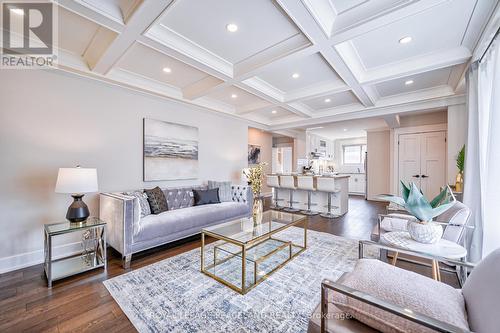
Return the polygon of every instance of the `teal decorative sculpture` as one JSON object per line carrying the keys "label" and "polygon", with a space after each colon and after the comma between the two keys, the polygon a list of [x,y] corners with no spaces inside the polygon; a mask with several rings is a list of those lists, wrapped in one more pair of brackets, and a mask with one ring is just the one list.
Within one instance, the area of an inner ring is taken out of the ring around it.
{"label": "teal decorative sculpture", "polygon": [[402,191],[402,197],[391,195],[380,195],[378,198],[392,202],[405,208],[409,213],[417,218],[421,222],[430,222],[435,217],[443,213],[454,205],[456,201],[448,186],[447,186],[430,202],[426,199],[415,183],[410,182],[408,187],[403,181],[401,181]]}

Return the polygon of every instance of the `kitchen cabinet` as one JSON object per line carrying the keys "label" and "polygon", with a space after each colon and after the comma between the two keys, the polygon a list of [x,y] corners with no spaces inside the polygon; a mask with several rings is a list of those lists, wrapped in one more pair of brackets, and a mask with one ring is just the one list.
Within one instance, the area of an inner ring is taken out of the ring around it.
{"label": "kitchen cabinet", "polygon": [[362,173],[350,173],[345,175],[350,175],[348,184],[349,190],[348,189],[349,194],[365,194],[366,182],[366,174]]}

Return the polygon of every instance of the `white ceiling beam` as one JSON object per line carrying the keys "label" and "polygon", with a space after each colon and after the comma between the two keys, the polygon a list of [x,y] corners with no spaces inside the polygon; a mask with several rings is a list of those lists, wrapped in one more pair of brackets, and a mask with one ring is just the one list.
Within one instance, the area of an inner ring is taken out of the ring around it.
{"label": "white ceiling beam", "polygon": [[329,82],[318,84],[294,91],[285,93],[284,96],[284,101],[288,103],[295,101],[314,98],[346,91],[350,90],[350,87],[342,82]]}
{"label": "white ceiling beam", "polygon": [[114,39],[106,50],[91,68],[95,72],[102,74],[106,74],[127,50],[129,48],[134,44],[137,39],[158,17],[170,4],[172,0],[167,1],[148,1],[144,2],[136,9],[119,35]]}
{"label": "white ceiling beam", "polygon": [[56,3],[60,6],[68,10],[86,18],[102,26],[115,32],[120,33],[124,30],[124,24],[123,20],[119,20],[115,18],[96,11],[74,0],[56,0]]}
{"label": "white ceiling beam", "polygon": [[357,111],[348,113],[337,114],[320,117],[316,117],[299,121],[277,124],[270,126],[270,130],[273,131],[288,129],[301,128],[321,125],[326,123],[374,117],[380,117],[385,115],[415,111],[441,109],[452,105],[456,105],[465,103],[465,95],[454,95],[435,99],[410,103],[380,107],[372,107]]}
{"label": "white ceiling beam", "polygon": [[211,76],[206,76],[206,77],[182,89],[183,97],[189,100],[193,100],[228,87],[230,83],[221,80],[215,77]]}
{"label": "white ceiling beam", "polygon": [[[393,7],[383,12],[382,16],[380,12],[375,12],[376,15],[362,19],[360,19],[358,11],[348,11],[342,14],[337,17],[337,23],[341,21],[351,22],[350,24],[346,24],[342,27],[335,29],[336,24],[334,24],[330,40],[330,44],[336,44],[351,40],[359,36],[391,23],[419,13],[433,7],[449,1],[450,0],[412,0],[397,6]],[[373,0],[372,5],[377,5],[377,2]]]}
{"label": "white ceiling beam", "polygon": [[333,47],[322,29],[320,28],[311,14],[302,2],[291,0],[277,0],[278,3],[287,14],[295,23],[304,34],[308,37],[311,42],[319,47],[321,54],[343,80],[352,88],[353,92],[365,106],[372,106],[373,102],[365,92],[341,57]]}

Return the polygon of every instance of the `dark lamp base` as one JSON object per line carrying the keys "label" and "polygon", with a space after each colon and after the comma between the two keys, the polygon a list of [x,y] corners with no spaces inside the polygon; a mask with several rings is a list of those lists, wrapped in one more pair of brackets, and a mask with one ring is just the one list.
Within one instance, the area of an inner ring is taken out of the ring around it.
{"label": "dark lamp base", "polygon": [[90,214],[88,207],[82,200],[83,194],[79,194],[77,195],[71,195],[74,199],[73,203],[69,206],[66,216],[66,219],[70,221],[72,223],[80,223],[86,221]]}

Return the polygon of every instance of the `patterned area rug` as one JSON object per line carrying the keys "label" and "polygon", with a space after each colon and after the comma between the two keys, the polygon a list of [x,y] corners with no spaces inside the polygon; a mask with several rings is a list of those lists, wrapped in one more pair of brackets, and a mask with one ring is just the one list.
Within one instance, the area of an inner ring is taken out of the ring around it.
{"label": "patterned area rug", "polygon": [[[358,258],[358,241],[346,239],[322,232],[308,231],[308,249],[295,258],[245,295],[241,295],[200,272],[200,250],[196,249],[108,280],[103,283],[139,332],[306,332],[310,315],[319,302],[321,281],[325,278],[336,280],[345,272],[351,271]],[[293,227],[280,234],[280,238],[292,239],[301,245],[303,237],[303,228]]]}

